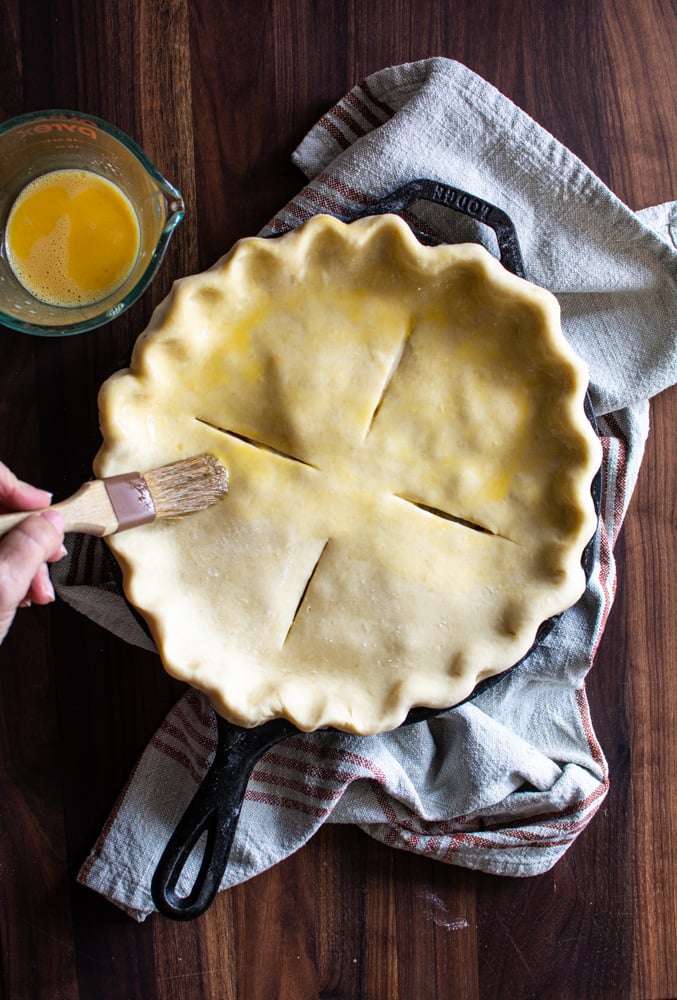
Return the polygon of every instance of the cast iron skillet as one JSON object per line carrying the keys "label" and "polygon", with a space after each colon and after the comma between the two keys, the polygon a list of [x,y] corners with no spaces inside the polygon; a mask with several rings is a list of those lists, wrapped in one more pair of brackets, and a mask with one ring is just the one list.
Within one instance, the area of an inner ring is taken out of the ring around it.
{"label": "cast iron skillet", "polygon": [[[153,876],[151,890],[154,904],[162,914],[176,920],[192,919],[206,912],[218,892],[227,864],[248,781],[257,762],[270,747],[301,731],[286,719],[275,719],[252,728],[235,726],[216,714],[218,737],[215,756],[202,782],[169,840]],[[420,179],[411,182],[351,219],[386,213],[401,213],[416,202],[424,200],[446,206],[492,228],[498,243],[501,263],[514,274],[524,278],[525,273],[515,229],[509,217],[500,209],[468,193],[432,180]],[[180,895],[176,890],[185,864],[198,842],[206,834],[199,872],[188,895]],[[405,726],[429,719],[450,709],[415,708],[410,711],[401,725]],[[479,683],[464,704],[503,679],[508,670]],[[542,623],[530,653],[539,645],[554,626],[558,616]],[[583,564],[589,578],[593,562],[593,539],[584,551]],[[601,490],[599,472],[593,485],[593,498],[598,512]],[[591,403],[586,398],[586,411],[594,427]],[[421,242],[440,242],[432,240],[414,229]],[[527,657],[509,669],[518,669]]]}

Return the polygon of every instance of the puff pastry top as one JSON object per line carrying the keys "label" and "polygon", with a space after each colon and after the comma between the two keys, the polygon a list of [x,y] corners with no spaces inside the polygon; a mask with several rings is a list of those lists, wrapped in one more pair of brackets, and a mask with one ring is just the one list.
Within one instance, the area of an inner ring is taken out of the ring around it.
{"label": "puff pastry top", "polygon": [[506,271],[484,248],[474,245],[423,247],[400,218],[385,215],[347,224],[319,215],[280,239],[243,239],[209,271],[178,281],[135,345],[130,368],[113,375],[101,388],[99,403],[103,444],[94,464],[97,476],[153,468],[199,452],[214,452],[230,470],[230,494],[215,506],[177,522],[161,521],[107,539],[123,570],[126,594],[146,618],[168,672],[207,692],[217,712],[246,727],[283,715],[305,730],[331,725],[356,733],[374,733],[398,726],[412,706],[449,707],[466,697],[480,680],[513,666],[532,646],[539,623],[573,605],[585,588],[581,554],[596,525],[589,487],[600,460],[599,443],[583,412],[587,370],[563,337],[555,297]]}

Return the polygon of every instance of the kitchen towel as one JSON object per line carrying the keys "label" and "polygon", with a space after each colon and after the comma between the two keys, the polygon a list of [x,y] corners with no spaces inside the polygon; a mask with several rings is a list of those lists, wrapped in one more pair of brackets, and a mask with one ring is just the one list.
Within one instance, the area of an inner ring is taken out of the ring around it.
{"label": "kitchen towel", "polygon": [[[608,769],[590,717],[584,686],[613,601],[616,575],[613,550],[637,477],[649,426],[649,398],[677,381],[677,346],[675,328],[677,202],[632,213],[581,161],[491,85],[457,62],[436,58],[382,70],[356,86],[316,124],[292,156],[309,181],[266,227],[263,236],[283,232],[322,211],[347,219],[413,178],[430,178],[469,192],[503,209],[515,223],[528,279],[551,290],[560,301],[564,333],[590,367],[591,394],[603,447],[602,495],[593,569],[586,592],[523,664],[473,701],[427,721],[373,738],[325,732],[295,736],[267,752],[256,766],[248,787],[222,888],[246,880],[296,851],[326,822],[354,824],[384,843],[456,865],[509,876],[531,876],[551,868],[595,815],[608,790]],[[165,845],[206,771],[214,751],[217,727],[205,698],[190,690],[169,714],[144,751],[78,878],[140,921],[154,911],[149,884]],[[154,647],[121,596],[107,551],[100,539],[69,538],[70,557],[52,569],[59,597],[128,642]],[[404,217],[447,241],[478,240],[494,251],[492,232],[444,207],[423,203],[408,210]],[[183,875],[190,886],[199,863],[191,858]]]}

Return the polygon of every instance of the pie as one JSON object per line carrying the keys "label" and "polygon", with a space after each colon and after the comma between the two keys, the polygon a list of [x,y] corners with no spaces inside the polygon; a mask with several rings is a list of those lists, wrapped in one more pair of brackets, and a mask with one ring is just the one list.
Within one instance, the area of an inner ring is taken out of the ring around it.
{"label": "pie", "polygon": [[107,539],[123,571],[125,592],[149,625],[167,672],[206,692],[218,714],[247,728],[283,716],[305,731],[331,725],[360,735],[393,729],[413,706],[451,707],[468,696],[479,681],[515,665],[531,648],[540,624],[575,604],[586,586],[581,557],[597,523],[590,487],[600,461],[600,444],[584,412],[587,368],[564,339],[555,296],[507,271],[478,245],[422,246],[399,216],[384,215],[347,223],[319,215],[279,239],[245,238],[207,272],[178,280],[134,346],[130,367],[113,375],[100,389],[99,406],[103,444],[94,464],[97,476],[151,469],[194,454],[213,452],[230,470],[230,493],[217,505],[181,520],[156,522]]}

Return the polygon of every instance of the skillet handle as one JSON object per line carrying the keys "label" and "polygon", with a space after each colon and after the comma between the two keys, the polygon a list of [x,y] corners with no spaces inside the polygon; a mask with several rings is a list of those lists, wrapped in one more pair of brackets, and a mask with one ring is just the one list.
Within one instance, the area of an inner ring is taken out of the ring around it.
{"label": "skillet handle", "polygon": [[425,200],[446,206],[477,221],[488,225],[495,233],[499,249],[501,263],[508,270],[520,277],[525,277],[525,272],[515,227],[508,215],[501,209],[469,193],[440,182],[427,179],[417,179],[409,182],[358,214],[355,218],[378,214],[401,212],[419,200]]}
{"label": "skillet handle", "polygon": [[[151,885],[152,898],[159,912],[174,920],[189,920],[201,915],[208,909],[218,892],[227,864],[248,781],[258,759],[274,744],[299,732],[288,720],[280,719],[249,729],[236,726],[217,716],[218,740],[215,755],[209,769],[168,842],[155,871]],[[198,874],[188,895],[179,895],[177,888],[185,864],[199,840],[206,833],[206,840]]]}

